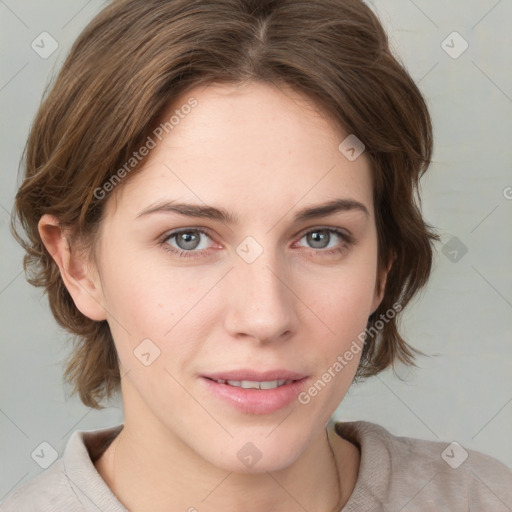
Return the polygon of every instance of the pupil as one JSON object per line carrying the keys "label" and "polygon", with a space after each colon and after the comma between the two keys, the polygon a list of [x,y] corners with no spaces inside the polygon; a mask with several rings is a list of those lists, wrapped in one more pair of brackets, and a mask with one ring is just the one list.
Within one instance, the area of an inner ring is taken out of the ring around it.
{"label": "pupil", "polygon": [[[181,238],[185,245],[186,246],[181,248],[191,249],[195,248],[194,243],[197,242],[197,235],[195,234],[191,234],[191,232],[187,232],[189,233],[181,233],[179,239]],[[189,244],[193,244],[190,247]]]}
{"label": "pupil", "polygon": [[[321,245],[322,241],[328,240],[327,239],[327,233],[324,229],[324,231],[316,231],[311,233],[310,236],[312,239],[312,243],[316,243],[320,242]],[[320,248],[326,247],[324,243]]]}

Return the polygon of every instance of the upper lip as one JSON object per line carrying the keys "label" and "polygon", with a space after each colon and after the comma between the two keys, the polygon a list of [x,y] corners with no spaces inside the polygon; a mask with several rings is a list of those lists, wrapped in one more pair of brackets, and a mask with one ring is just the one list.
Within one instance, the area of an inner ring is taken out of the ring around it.
{"label": "upper lip", "polygon": [[308,376],[305,374],[283,369],[268,370],[263,372],[250,369],[236,369],[238,370],[222,371],[201,375],[204,377],[214,380],[222,380],[245,381],[262,382],[280,380],[299,380]]}

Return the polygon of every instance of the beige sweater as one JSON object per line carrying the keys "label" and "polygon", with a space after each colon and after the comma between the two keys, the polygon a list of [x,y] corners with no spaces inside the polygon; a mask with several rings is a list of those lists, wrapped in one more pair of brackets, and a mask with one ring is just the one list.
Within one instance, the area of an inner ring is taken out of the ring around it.
{"label": "beige sweater", "polygon": [[[395,436],[379,425],[364,421],[330,423],[329,428],[358,446],[361,452],[360,468],[356,485],[351,496],[341,512],[440,512],[512,512],[512,471],[496,459],[473,450],[465,450],[460,445]],[[76,431],[71,435],[62,457],[46,470],[14,491],[0,507],[0,512],[128,512],[116,498],[94,467],[93,463],[120,431],[123,424],[108,429],[87,431]]]}

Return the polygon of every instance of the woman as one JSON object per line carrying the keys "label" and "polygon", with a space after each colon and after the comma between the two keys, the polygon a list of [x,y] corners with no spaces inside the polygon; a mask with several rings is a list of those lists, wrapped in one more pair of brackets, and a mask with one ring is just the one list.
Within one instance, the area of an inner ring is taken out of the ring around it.
{"label": "woman", "polygon": [[423,219],[414,195],[432,154],[432,129],[425,102],[411,78],[390,52],[385,32],[372,12],[362,1],[123,0],[106,7],[81,33],[36,118],[26,148],[26,177],[17,195],[15,212],[27,236],[16,235],[26,250],[31,283],[46,288],[55,320],[79,338],[65,375],[86,406],[100,408],[102,400],[121,390],[125,423],[108,429],[73,433],[62,459],[11,495],[1,510],[212,511],[505,510],[512,510],[512,475],[506,466],[489,456],[454,445],[395,436],[370,422],[332,422],[331,417],[353,381],[376,375],[398,360],[413,365],[416,352],[397,331],[397,316],[427,281],[432,265],[432,245],[438,238]]}

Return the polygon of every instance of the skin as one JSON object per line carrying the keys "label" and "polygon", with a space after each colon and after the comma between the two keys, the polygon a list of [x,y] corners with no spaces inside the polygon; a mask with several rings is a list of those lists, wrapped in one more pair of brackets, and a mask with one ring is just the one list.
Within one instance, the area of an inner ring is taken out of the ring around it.
{"label": "skin", "polygon": [[[213,85],[192,89],[178,99],[165,117],[193,96],[199,104],[151,151],[141,172],[129,177],[109,195],[96,249],[97,265],[68,249],[66,234],[53,216],[42,216],[39,227],[45,245],[58,264],[65,284],[81,313],[95,320],[108,320],[121,363],[124,429],[94,466],[124,505],[134,511],[150,510],[255,511],[332,510],[338,500],[336,471],[324,428],[348,390],[358,367],[360,352],[306,406],[294,401],[290,406],[269,414],[248,414],[233,408],[207,390],[200,376],[207,372],[245,368],[283,368],[307,374],[314,383],[365,329],[368,317],[379,306],[387,274],[377,277],[377,240],[370,165],[365,153],[351,162],[337,149],[345,134],[306,98],[291,90],[258,83],[239,85]],[[238,225],[162,212],[136,217],[145,207],[164,199],[223,207],[239,217]],[[343,505],[354,489],[359,467],[358,447],[336,435],[330,440],[339,466]],[[343,197],[358,201],[367,207],[369,215],[355,209],[297,223],[291,220],[297,210]],[[191,247],[175,236],[160,244],[159,237],[181,228],[208,230],[194,249],[197,258],[181,257],[166,250]],[[147,367],[134,356],[134,349],[147,337],[160,349],[160,355]],[[262,246],[263,253],[250,264],[237,254],[236,249],[250,235]],[[243,467],[236,452],[251,441],[263,456],[252,468]],[[348,245],[333,232],[323,245],[306,234],[327,228],[343,229],[357,241]],[[342,248],[341,253],[326,255],[324,246]]]}

